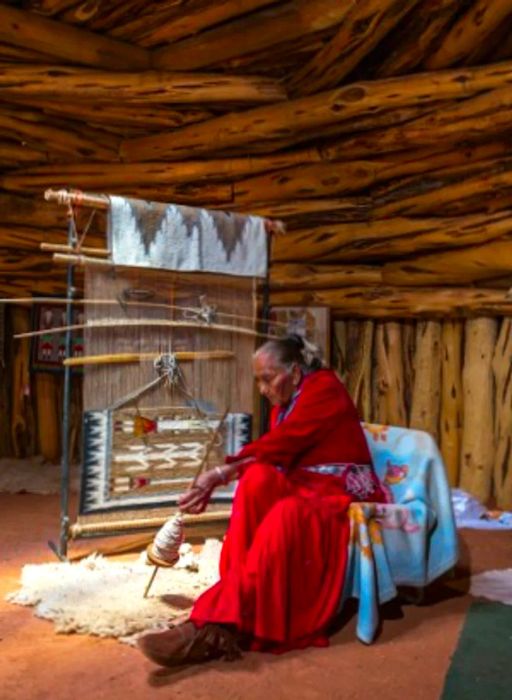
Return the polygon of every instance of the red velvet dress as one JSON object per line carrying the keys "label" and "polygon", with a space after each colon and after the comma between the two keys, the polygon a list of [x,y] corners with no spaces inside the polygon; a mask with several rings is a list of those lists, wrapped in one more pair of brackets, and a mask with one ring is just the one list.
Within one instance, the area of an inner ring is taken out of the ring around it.
{"label": "red velvet dress", "polygon": [[355,407],[343,385],[331,370],[319,370],[306,375],[288,407],[275,407],[272,412],[270,431],[242,449],[235,459],[251,457],[255,460],[245,468],[236,490],[230,523],[222,549],[219,581],[199,597],[189,618],[199,626],[207,622],[230,624],[251,637],[253,649],[266,649],[278,652],[310,645],[327,645],[326,628],[338,609],[344,581],[349,536],[348,507],[352,500],[386,500],[371,466],[371,459]]}

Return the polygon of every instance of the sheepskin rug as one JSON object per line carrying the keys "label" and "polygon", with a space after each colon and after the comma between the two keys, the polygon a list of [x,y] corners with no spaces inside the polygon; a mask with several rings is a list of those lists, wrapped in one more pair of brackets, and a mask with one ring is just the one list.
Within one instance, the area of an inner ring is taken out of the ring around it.
{"label": "sheepskin rug", "polygon": [[207,540],[199,554],[194,553],[189,544],[182,545],[179,562],[172,569],[160,568],[153,583],[148,598],[144,599],[143,594],[154,567],[146,565],[145,552],[134,561],[113,561],[97,555],[92,555],[76,563],[49,563],[23,566],[20,590],[7,595],[7,600],[15,604],[34,607],[35,616],[54,621],[56,633],[76,633],[118,638],[122,642],[133,643],[140,633],[149,629],[165,627],[168,622],[184,615],[191,607],[198,595],[218,579],[218,568],[221,544],[218,540]]}

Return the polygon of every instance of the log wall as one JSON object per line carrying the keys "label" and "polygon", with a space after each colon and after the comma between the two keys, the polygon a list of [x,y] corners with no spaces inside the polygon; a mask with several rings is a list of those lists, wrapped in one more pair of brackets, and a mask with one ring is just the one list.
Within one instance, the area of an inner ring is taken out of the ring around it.
{"label": "log wall", "polygon": [[[452,482],[508,505],[512,499],[510,388],[512,253],[512,5],[504,0],[194,0],[148,3],[137,0],[86,3],[75,0],[29,0],[23,3],[0,2],[0,297],[64,293],[64,275],[37,246],[41,241],[64,242],[65,211],[42,202],[46,187],[70,187],[263,215],[283,220],[288,232],[272,242],[271,294],[274,305],[326,305],[332,308],[337,346],[345,348],[340,366],[363,416],[429,429],[440,442]],[[0,451],[43,449],[50,456],[57,433],[31,427],[59,394],[58,380],[32,382],[32,399],[18,397],[25,367],[12,361],[0,399],[10,429],[0,432]],[[86,245],[105,247],[104,222],[99,212],[89,229]],[[9,328],[22,322],[20,314],[8,314]],[[79,211],[79,230],[88,225],[88,213]]]}

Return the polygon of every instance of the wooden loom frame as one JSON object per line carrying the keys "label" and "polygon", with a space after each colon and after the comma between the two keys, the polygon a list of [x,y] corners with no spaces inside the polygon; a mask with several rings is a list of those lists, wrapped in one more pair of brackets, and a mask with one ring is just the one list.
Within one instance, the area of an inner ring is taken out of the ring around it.
{"label": "wooden loom frame", "polygon": [[[169,517],[168,513],[160,513],[154,517],[137,520],[118,519],[107,520],[103,517],[96,522],[92,517],[88,523],[70,523],[69,503],[70,470],[69,437],[70,427],[71,381],[72,367],[70,363],[72,330],[68,329],[65,334],[64,381],[62,409],[62,442],[60,490],[60,528],[58,545],[48,542],[50,547],[60,559],[67,559],[68,543],[70,539],[88,538],[121,535],[137,532],[146,532],[159,528]],[[66,256],[66,326],[72,326],[72,307],[75,293],[74,282],[74,266],[84,263],[84,258],[80,254],[72,212],[72,205],[79,205],[86,208],[108,210],[110,202],[107,195],[90,194],[74,190],[56,190],[50,189],[45,192],[45,200],[68,207],[67,245],[57,247],[42,243],[42,249],[55,251],[54,258],[62,258],[58,251],[78,254]],[[217,526],[229,518],[230,510],[214,510],[215,506],[210,512],[192,516],[184,516],[184,523],[206,526],[206,529]],[[262,312],[263,332],[266,333],[270,307],[270,296],[269,273],[267,268],[267,274],[261,285],[262,293]],[[274,222],[266,220],[268,259],[270,261],[270,233],[283,230],[281,222]],[[260,426],[265,424],[267,407],[263,400],[260,403]],[[108,265],[104,257],[101,262]]]}

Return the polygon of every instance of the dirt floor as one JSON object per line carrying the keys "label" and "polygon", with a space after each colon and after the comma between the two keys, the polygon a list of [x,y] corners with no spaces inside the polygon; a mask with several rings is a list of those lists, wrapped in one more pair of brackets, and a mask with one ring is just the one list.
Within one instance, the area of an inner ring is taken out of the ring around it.
{"label": "dirt floor", "polygon": [[[356,640],[353,616],[334,634],[329,648],[300,651],[281,656],[251,653],[235,663],[215,662],[177,672],[159,671],[135,649],[115,641],[75,635],[55,635],[52,623],[35,618],[31,609],[8,604],[3,600],[6,593],[16,589],[21,565],[54,560],[46,542],[57,537],[59,501],[57,496],[17,495],[0,494],[1,529],[0,534],[0,696],[3,700],[69,700],[75,696],[80,700],[167,698],[236,700],[241,699],[356,700],[394,700],[398,697],[416,700],[438,700],[445,676],[471,598],[467,594],[468,574],[494,568],[509,568],[512,564],[512,533],[493,533],[467,530],[461,533],[461,563],[454,578],[434,585],[428,593],[426,603],[420,606],[389,604],[383,610],[382,630],[373,645],[367,647]],[[90,540],[71,546],[71,551],[92,549],[96,542]]]}

